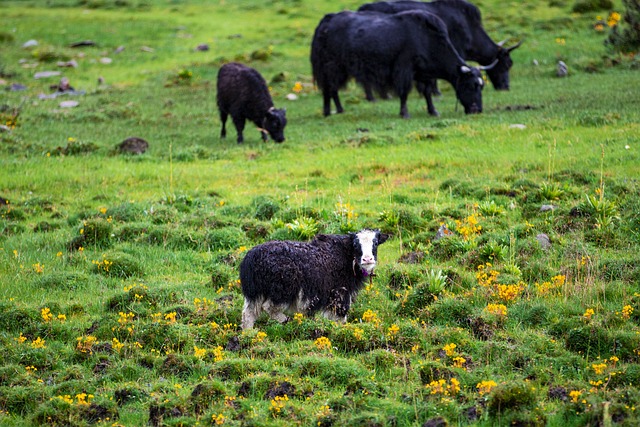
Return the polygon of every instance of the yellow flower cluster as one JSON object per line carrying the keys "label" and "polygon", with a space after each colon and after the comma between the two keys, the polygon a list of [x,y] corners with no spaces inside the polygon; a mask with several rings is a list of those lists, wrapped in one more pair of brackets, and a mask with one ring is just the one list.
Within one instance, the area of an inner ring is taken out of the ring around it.
{"label": "yellow flower cluster", "polygon": [[621,317],[625,320],[631,319],[630,318],[630,317],[634,310],[632,306],[630,305],[625,305],[622,310],[622,312]]}
{"label": "yellow flower cluster", "polygon": [[289,400],[287,395],[286,394],[282,396],[277,396],[272,399],[271,401],[271,405],[270,410],[274,417],[280,414],[286,405],[287,401]]}
{"label": "yellow flower cluster", "polygon": [[213,350],[214,357],[214,361],[218,362],[223,360],[223,348],[220,346],[219,346],[214,349]]}
{"label": "yellow flower cluster", "polygon": [[103,261],[92,260],[92,263],[96,266],[98,270],[102,270],[108,273],[110,268],[113,264],[114,263],[106,259],[103,259]]}
{"label": "yellow flower cluster", "polygon": [[45,348],[45,340],[39,337],[36,340],[32,341],[31,346],[34,348]]}
{"label": "yellow flower cluster", "polygon": [[60,395],[56,396],[56,398],[65,402],[72,406],[74,404],[79,405],[89,405],[91,401],[94,397],[94,395],[85,393],[80,393],[75,396],[75,400],[69,395]]}
{"label": "yellow flower cluster", "polygon": [[593,317],[595,313],[594,309],[588,308],[590,309],[586,309],[585,314],[584,312],[583,317],[586,321],[590,321],[592,317]]}
{"label": "yellow flower cluster", "polygon": [[474,214],[469,216],[462,220],[455,220],[457,232],[461,235],[464,240],[470,240],[474,238],[481,232],[482,228],[478,220],[477,216]]}
{"label": "yellow flower cluster", "polygon": [[112,348],[119,352],[124,346],[116,337],[112,338]]}
{"label": "yellow flower cluster", "polygon": [[504,317],[507,315],[507,309],[505,305],[501,304],[488,304],[484,311],[486,311],[491,314],[499,316]]}
{"label": "yellow flower cluster", "polygon": [[93,345],[97,342],[97,337],[89,335],[85,337],[78,337],[77,342],[76,349],[82,353],[89,354],[93,354],[92,349]]}
{"label": "yellow flower cluster", "polygon": [[572,403],[578,403],[578,400],[582,394],[582,392],[577,390],[572,390],[569,394]]}
{"label": "yellow flower cluster", "polygon": [[388,329],[388,335],[389,337],[393,337],[397,335],[397,334],[400,330],[399,326],[395,324],[392,324]]}
{"label": "yellow flower cluster", "polygon": [[607,24],[609,27],[613,27],[617,25],[621,19],[621,15],[617,12],[613,11],[609,15],[607,19]]}
{"label": "yellow flower cluster", "polygon": [[376,325],[380,323],[380,321],[377,316],[377,314],[373,311],[369,309],[364,312],[362,316],[362,320],[365,322],[372,323],[376,324]]}
{"label": "yellow flower cluster", "polygon": [[355,327],[353,331],[353,335],[355,339],[360,341],[364,339],[364,331],[362,328],[356,327]]}
{"label": "yellow flower cluster", "polygon": [[476,273],[476,279],[479,285],[485,287],[491,287],[495,284],[500,273],[497,271],[492,269],[492,263],[485,263],[487,264],[477,266],[478,271]]}
{"label": "yellow flower cluster", "polygon": [[429,383],[426,387],[431,395],[440,394],[446,396],[452,396],[457,395],[460,391],[460,382],[455,378],[451,378],[448,385],[446,379],[435,380]]}
{"label": "yellow flower cluster", "polygon": [[498,285],[498,295],[499,299],[506,302],[510,302],[516,300],[525,289],[525,284],[522,282],[517,283],[519,284]]}
{"label": "yellow flower cluster", "polygon": [[486,380],[488,381],[482,381],[477,384],[476,387],[478,390],[479,395],[482,396],[490,393],[497,385],[496,381],[490,380]]}
{"label": "yellow flower cluster", "polygon": [[194,345],[194,356],[201,359],[206,355],[207,351],[205,348],[200,348]]}
{"label": "yellow flower cluster", "polygon": [[44,271],[44,264],[36,263],[37,264],[33,264],[32,266],[34,270],[37,274],[42,274]]}
{"label": "yellow flower cluster", "polygon": [[455,355],[455,348],[458,346],[454,343],[449,343],[451,344],[446,344],[443,348],[443,349],[448,357],[451,357]]}
{"label": "yellow flower cluster", "polygon": [[221,413],[219,414],[213,414],[212,417],[212,423],[215,425],[222,425],[224,424],[226,420],[225,416]]}
{"label": "yellow flower cluster", "polygon": [[205,297],[204,299],[196,298],[194,300],[194,305],[197,312],[200,312],[207,311],[212,302]]}
{"label": "yellow flower cluster", "polygon": [[303,320],[304,316],[302,313],[295,313],[294,316],[294,320],[299,324],[301,324]]}
{"label": "yellow flower cluster", "polygon": [[331,351],[332,347],[331,345],[331,341],[326,337],[318,337],[320,338],[316,339],[314,343],[316,347],[320,350],[326,350],[324,349]]}
{"label": "yellow flower cluster", "polygon": [[253,343],[260,343],[264,341],[267,337],[267,335],[265,332],[259,331],[261,332],[258,332],[253,340],[252,339]]}

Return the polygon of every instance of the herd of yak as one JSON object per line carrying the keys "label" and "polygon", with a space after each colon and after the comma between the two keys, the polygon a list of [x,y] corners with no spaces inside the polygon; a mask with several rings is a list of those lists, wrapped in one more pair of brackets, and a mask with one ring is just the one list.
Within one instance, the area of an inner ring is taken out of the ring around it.
{"label": "herd of yak", "polygon": [[[429,114],[437,115],[431,96],[438,91],[436,79],[446,80],[452,85],[467,114],[482,112],[482,91],[484,83],[480,70],[485,70],[495,89],[509,90],[510,52],[520,44],[508,48],[493,42],[483,29],[479,9],[465,0],[436,0],[428,2],[403,1],[367,3],[357,10],[326,14],[316,28],[311,45],[311,61],[314,80],[323,93],[323,115],[330,116],[332,99],[339,114],[344,111],[337,92],[353,77],[363,87],[368,100],[374,100],[374,91],[383,98],[393,91],[401,100],[400,114],[404,119],[409,116],[406,104],[407,97],[414,83],[426,100]],[[289,319],[286,313],[299,312],[310,315],[320,312],[329,319],[345,322],[351,304],[367,278],[372,275],[377,262],[377,248],[390,237],[378,230],[364,230],[346,235],[318,235],[312,242],[276,241],[264,243],[251,249],[240,264],[240,278],[244,301],[242,316],[242,329],[252,328],[261,313],[265,313],[282,324]],[[246,119],[252,121],[259,128],[263,141],[269,136],[276,142],[284,142],[285,111],[275,108],[264,78],[255,70],[240,63],[226,63],[219,71],[217,85],[217,101],[222,124],[221,137],[226,137],[226,120],[230,114],[236,128],[238,144],[243,141],[243,131]],[[481,67],[470,67],[464,60],[474,60]]]}
{"label": "herd of yak", "polygon": [[[438,116],[431,95],[438,92],[436,79],[446,80],[454,87],[457,98],[467,114],[482,112],[482,91],[484,83],[481,73],[483,69],[496,90],[509,90],[509,71],[513,63],[509,53],[521,45],[504,47],[503,42],[495,43],[483,29],[479,8],[465,0],[436,0],[429,2],[400,0],[391,2],[386,1],[364,4],[356,11],[344,11],[325,15],[316,27],[311,46],[311,62],[314,81],[322,92],[324,117],[330,115],[332,99],[339,114],[344,111],[338,93],[352,78],[363,87],[368,100],[374,100],[374,93],[385,98],[391,91],[400,98],[400,114],[404,119],[409,117],[406,101],[414,82],[418,91],[425,97],[429,114]],[[270,135],[275,142],[284,142],[285,111],[274,106],[265,81],[256,70],[238,63],[228,63],[220,69],[217,84],[217,103],[222,124],[221,137],[226,137],[226,120],[230,114],[237,131],[237,141],[242,143],[245,121],[250,120],[259,128],[263,141]],[[475,68],[467,65],[466,60],[476,61],[480,66]]]}

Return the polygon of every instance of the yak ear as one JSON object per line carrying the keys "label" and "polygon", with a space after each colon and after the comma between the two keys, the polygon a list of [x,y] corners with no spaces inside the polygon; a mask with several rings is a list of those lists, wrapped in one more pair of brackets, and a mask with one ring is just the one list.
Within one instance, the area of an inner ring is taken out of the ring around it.
{"label": "yak ear", "polygon": [[378,244],[381,244],[387,241],[391,236],[390,234],[379,232],[378,240]]}

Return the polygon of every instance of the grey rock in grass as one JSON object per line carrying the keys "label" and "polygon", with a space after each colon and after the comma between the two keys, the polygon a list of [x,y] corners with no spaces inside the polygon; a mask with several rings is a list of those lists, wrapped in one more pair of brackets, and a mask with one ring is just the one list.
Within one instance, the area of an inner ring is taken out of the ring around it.
{"label": "grey rock in grass", "polygon": [[552,205],[542,205],[540,208],[540,212],[544,212],[553,211],[556,209],[556,206]]}
{"label": "grey rock in grass", "polygon": [[558,61],[556,71],[556,75],[559,77],[566,77],[568,74],[568,68],[566,64],[562,61]]}
{"label": "grey rock in grass", "polygon": [[122,141],[116,148],[120,153],[137,154],[142,154],[148,150],[149,144],[146,140],[138,137],[129,137]]}
{"label": "grey rock in grass", "polygon": [[64,101],[60,102],[59,107],[62,108],[74,108],[78,106],[80,102],[76,101],[70,100],[68,101]]}
{"label": "grey rock in grass", "polygon": [[33,40],[29,40],[22,45],[23,48],[28,48],[38,46],[38,42],[37,41],[32,39]]}
{"label": "grey rock in grass", "polygon": [[34,74],[34,79],[40,79],[44,78],[53,77],[61,75],[61,71],[41,71],[43,72],[38,72]]}
{"label": "grey rock in grass", "polygon": [[552,245],[549,236],[544,233],[541,233],[536,236],[536,238],[543,250],[548,250],[550,249]]}

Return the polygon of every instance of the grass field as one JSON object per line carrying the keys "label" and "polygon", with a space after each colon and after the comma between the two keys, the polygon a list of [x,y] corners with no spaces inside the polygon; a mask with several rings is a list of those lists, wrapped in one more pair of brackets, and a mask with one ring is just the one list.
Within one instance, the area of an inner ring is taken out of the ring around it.
{"label": "grass field", "polygon": [[[451,425],[588,426],[637,425],[640,387],[640,150],[640,81],[637,56],[615,54],[604,45],[609,29],[596,30],[596,24],[622,8],[574,14],[572,1],[478,2],[486,30],[494,40],[525,41],[512,55],[511,91],[498,93],[488,84],[483,93],[484,113],[466,117],[449,84],[440,81],[439,118],[427,116],[425,103],[414,91],[409,100],[410,119],[400,119],[398,99],[368,103],[354,82],[341,93],[346,113],[323,118],[321,94],[313,86],[308,49],[315,26],[325,13],[358,8],[357,1],[158,0],[25,0],[0,2],[0,196],[10,202],[0,210],[0,425],[230,426],[434,426]],[[254,330],[242,332],[238,265],[248,248],[270,239],[310,239],[317,233],[342,233],[376,227],[394,236],[380,248],[376,278],[360,293],[344,325],[297,315],[284,326],[263,317]],[[220,65],[234,59],[258,69],[269,83],[276,106],[288,109],[284,144],[262,143],[258,131],[247,125],[244,144],[236,144],[233,126],[223,141],[215,101],[215,79]],[[121,155],[115,146],[132,135],[150,142],[143,155]],[[48,98],[64,76],[80,95]],[[568,77],[555,76],[559,59],[568,64]],[[434,239],[442,224],[452,232],[444,239]],[[33,78],[44,70],[61,72],[51,78]],[[61,106],[62,101],[78,101],[74,109]],[[78,41],[92,41],[88,46],[69,47]],[[73,59],[75,67],[58,66]]]}

